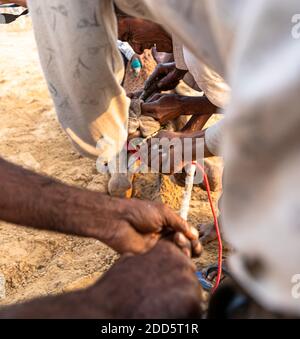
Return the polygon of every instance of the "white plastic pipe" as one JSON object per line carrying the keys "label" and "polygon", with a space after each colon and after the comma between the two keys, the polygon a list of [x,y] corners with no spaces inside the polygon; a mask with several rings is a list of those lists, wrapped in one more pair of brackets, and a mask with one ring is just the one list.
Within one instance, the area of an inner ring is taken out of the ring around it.
{"label": "white plastic pipe", "polygon": [[196,171],[196,164],[189,164],[191,165],[187,165],[185,169],[187,174],[185,182],[185,189],[181,207],[180,214],[181,218],[187,221],[189,212],[191,199],[194,182],[195,175]]}

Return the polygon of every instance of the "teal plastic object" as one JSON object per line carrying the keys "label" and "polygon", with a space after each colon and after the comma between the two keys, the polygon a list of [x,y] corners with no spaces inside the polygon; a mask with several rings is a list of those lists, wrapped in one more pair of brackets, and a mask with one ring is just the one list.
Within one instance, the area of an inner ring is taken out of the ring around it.
{"label": "teal plastic object", "polygon": [[139,74],[142,68],[142,65],[140,61],[138,60],[140,59],[135,59],[131,62],[131,66],[137,76]]}

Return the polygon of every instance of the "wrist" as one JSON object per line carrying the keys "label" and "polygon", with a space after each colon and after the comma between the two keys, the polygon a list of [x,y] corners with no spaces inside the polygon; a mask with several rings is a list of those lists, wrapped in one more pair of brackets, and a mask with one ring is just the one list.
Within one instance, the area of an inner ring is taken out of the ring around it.
{"label": "wrist", "polygon": [[187,115],[193,115],[197,113],[202,110],[201,108],[203,105],[203,97],[183,97],[185,98],[184,102],[185,102],[184,114]]}
{"label": "wrist", "polygon": [[92,237],[107,243],[107,240],[111,232],[107,232],[113,227],[109,224],[113,218],[117,218],[122,213],[117,211],[120,209],[119,203],[114,202],[116,199],[97,192],[87,191],[78,189],[74,189],[70,194],[64,206],[64,226],[68,233],[86,237]]}
{"label": "wrist", "polygon": [[176,62],[175,64],[176,72],[179,80],[182,80],[186,74],[187,72],[188,74],[188,70],[182,69],[180,69],[176,67]]}
{"label": "wrist", "polygon": [[178,104],[179,102],[180,107],[180,111],[182,115],[188,115],[190,111],[191,101],[190,102],[190,97],[184,96],[177,94],[176,93]]}
{"label": "wrist", "polygon": [[180,135],[181,141],[184,142],[184,139],[190,139],[192,143],[185,143],[186,147],[188,146],[186,145],[190,145],[191,149],[192,150],[185,149],[185,151],[191,152],[192,156],[192,160],[195,161],[199,160],[199,159],[207,156],[206,146],[205,141],[205,130],[201,130],[203,131],[191,132],[181,132]]}

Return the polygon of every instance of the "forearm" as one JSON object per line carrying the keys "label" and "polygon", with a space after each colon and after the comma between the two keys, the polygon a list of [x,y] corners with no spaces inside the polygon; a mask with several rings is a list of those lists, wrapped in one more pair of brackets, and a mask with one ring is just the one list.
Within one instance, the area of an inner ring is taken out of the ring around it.
{"label": "forearm", "polygon": [[204,149],[203,148],[204,154],[204,158],[212,157],[216,156],[215,155],[211,153],[206,142],[205,133],[206,135],[206,130],[200,130],[202,131],[184,133],[183,138],[191,138],[192,142],[192,158],[195,162],[196,161],[200,154],[199,153],[199,141],[202,140]]}
{"label": "forearm", "polygon": [[211,103],[206,96],[200,97],[185,97],[185,96],[181,98],[183,106],[183,114],[186,115],[202,115],[200,116],[206,115],[210,115],[218,113],[219,108]]}
{"label": "forearm", "polygon": [[111,316],[106,309],[107,309],[105,299],[98,294],[96,297],[91,298],[91,287],[87,290],[69,293],[69,294],[51,297],[39,298],[23,304],[9,306],[0,310],[0,319],[97,319],[110,318]]}
{"label": "forearm", "polygon": [[[101,239],[103,226],[103,237],[106,223],[105,217],[110,211],[112,203],[111,199],[101,194],[83,190],[65,185],[50,178],[36,174],[7,162],[0,158],[0,173],[1,183],[0,206],[0,219],[9,222],[34,228],[60,232],[82,236],[95,236]],[[90,217],[95,210],[95,204],[102,206],[103,212],[100,218],[93,218],[94,224],[91,223]]]}

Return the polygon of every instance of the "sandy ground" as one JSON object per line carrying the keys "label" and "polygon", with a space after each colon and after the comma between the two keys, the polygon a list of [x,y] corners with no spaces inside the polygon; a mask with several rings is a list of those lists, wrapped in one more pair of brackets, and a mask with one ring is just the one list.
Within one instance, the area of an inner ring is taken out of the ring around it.
{"label": "sandy ground", "polygon": [[[57,122],[54,110],[40,68],[32,30],[20,31],[11,27],[8,31],[0,31],[0,95],[1,103],[0,154],[7,159],[18,164],[53,177],[69,184],[106,193],[107,177],[97,173],[94,162],[79,156],[72,148],[67,138]],[[0,222],[0,273],[6,278],[6,297],[0,300],[0,306],[27,300],[33,297],[60,293],[85,287],[92,283],[106,271],[118,257],[114,252],[96,240],[79,238],[35,230]],[[178,210],[182,194],[182,190],[172,184],[168,178],[155,175],[140,175],[136,178],[134,195],[142,199],[161,200]],[[192,202],[190,220],[192,224],[211,221],[211,214],[205,192],[200,189],[195,189]],[[216,261],[217,244],[212,244],[206,247],[204,254],[197,264],[203,266]],[[132,90],[142,86],[144,74],[138,83],[135,79],[127,79],[127,89]],[[150,72],[154,64],[148,55],[145,73]],[[218,194],[213,195],[217,200]]]}

